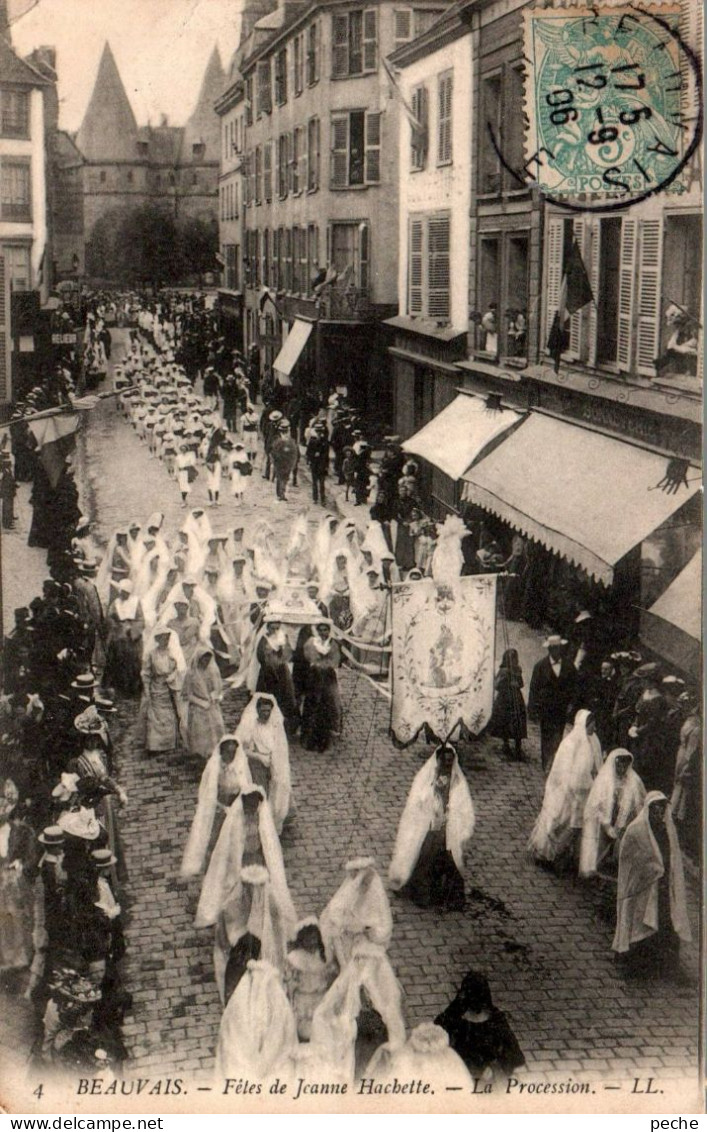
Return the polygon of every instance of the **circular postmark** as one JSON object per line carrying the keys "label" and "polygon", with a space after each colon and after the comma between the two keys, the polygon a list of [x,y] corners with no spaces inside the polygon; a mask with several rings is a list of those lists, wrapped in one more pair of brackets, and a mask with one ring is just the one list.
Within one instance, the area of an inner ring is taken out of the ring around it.
{"label": "circular postmark", "polygon": [[632,5],[599,9],[534,9],[526,13],[525,50],[527,69],[525,106],[528,122],[525,169],[512,171],[519,181],[536,183],[546,200],[565,208],[586,211],[609,211],[635,203],[662,191],[683,192],[681,174],[700,144],[702,132],[702,80],[699,60],[677,31],[678,9],[667,8],[652,12]]}

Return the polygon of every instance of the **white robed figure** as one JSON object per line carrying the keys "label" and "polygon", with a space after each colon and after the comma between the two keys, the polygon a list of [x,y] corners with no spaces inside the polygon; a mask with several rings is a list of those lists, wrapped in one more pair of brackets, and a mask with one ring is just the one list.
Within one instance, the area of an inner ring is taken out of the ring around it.
{"label": "white robed figure", "polygon": [[241,888],[239,896],[226,904],[216,923],[213,954],[215,980],[222,1004],[226,1004],[240,981],[251,958],[268,961],[280,971],[284,971],[288,936],[292,930],[292,923],[284,920],[280,909],[273,895],[267,870],[264,866],[250,865],[240,870]]}
{"label": "white robed figure", "polygon": [[284,989],[280,972],[271,964],[262,960],[250,960],[246,971],[228,1002],[221,1019],[216,1053],[215,1078],[221,1085],[226,1078],[243,1078],[262,1082],[285,1071],[297,1043],[295,1018]]}
{"label": "white robed figure", "polygon": [[[650,959],[673,957],[677,961],[679,941],[690,942],[691,932],[687,911],[683,863],[676,830],[667,798],[659,790],[647,793],[642,810],[625,831],[619,854],[616,929],[612,949],[621,954],[649,939],[653,945]],[[661,827],[662,847],[655,833]],[[643,948],[645,960],[649,960],[649,953]]]}
{"label": "white robed figure", "polygon": [[200,782],[196,809],[185,848],[179,875],[184,879],[197,876],[206,861],[208,847],[213,838],[214,831],[218,832],[221,822],[216,826],[217,814],[221,813],[225,817],[229,807],[240,793],[252,785],[246,757],[236,735],[228,732],[218,741],[205,765]]}
{"label": "white robed figure", "polygon": [[395,1047],[389,1042],[381,1046],[374,1054],[365,1071],[366,1076],[383,1081],[420,1079],[431,1083],[474,1092],[474,1082],[462,1058],[450,1047],[448,1034],[442,1027],[430,1022],[420,1024],[413,1029],[404,1045]]}
{"label": "white robed figure", "polygon": [[391,938],[393,925],[391,909],[382,881],[375,867],[375,860],[370,857],[358,857],[347,862],[344,867],[347,876],[324,910],[320,918],[320,929],[328,958],[335,957],[341,970],[351,957],[356,941],[367,940],[387,949]]}
{"label": "white robed figure", "polygon": [[366,1027],[366,1015],[374,1011],[380,1016],[387,1032],[387,1042],[395,1049],[405,1041],[405,1027],[402,1011],[402,991],[384,947],[360,937],[353,947],[350,958],[314,1012],[311,1029],[311,1041],[315,1066],[320,1073],[330,1070],[336,1078],[354,1081],[356,1066],[356,1044],[361,1023]]}
{"label": "white robed figure", "polygon": [[247,787],[229,808],[203,880],[195,921],[196,928],[213,925],[226,904],[240,897],[241,889],[240,871],[248,864],[260,864],[267,868],[274,898],[286,923],[296,924],[297,918],[287,882],[280,844],[270,809],[261,787]]}
{"label": "white robed figure", "polygon": [[405,885],[411,899],[420,906],[463,906],[464,886],[462,875],[465,847],[473,834],[475,826],[475,812],[468,784],[459,764],[456,750],[449,744],[441,744],[417,773],[413,781],[399,824],[389,874],[392,890],[401,890]]}
{"label": "white robed figure", "polygon": [[280,833],[291,808],[291,779],[289,749],[282,713],[273,695],[256,692],[245,708],[235,732],[236,737],[247,761],[251,781],[263,789],[270,805],[276,830]]}
{"label": "white robed figure", "polygon": [[461,546],[463,537],[468,533],[463,521],[458,515],[449,515],[439,529],[437,543],[432,557],[431,568],[432,575],[437,585],[446,585],[453,586],[458,585],[464,563],[463,555]]}
{"label": "white robed figure", "polygon": [[590,711],[583,709],[576,713],[573,729],[562,741],[555,755],[546,783],[542,807],[530,836],[528,849],[536,859],[551,862],[569,848],[583,825],[585,807],[593,781],[602,766],[601,748],[595,729],[593,717]]}
{"label": "white robed figure", "polygon": [[619,748],[610,752],[593,783],[588,796],[584,812],[579,870],[581,876],[589,877],[595,874],[609,855],[613,859],[610,863],[614,871],[618,863],[618,852],[621,840],[628,825],[641,811],[646,795],[646,791],[642,781],[632,767],[633,757],[629,751]]}

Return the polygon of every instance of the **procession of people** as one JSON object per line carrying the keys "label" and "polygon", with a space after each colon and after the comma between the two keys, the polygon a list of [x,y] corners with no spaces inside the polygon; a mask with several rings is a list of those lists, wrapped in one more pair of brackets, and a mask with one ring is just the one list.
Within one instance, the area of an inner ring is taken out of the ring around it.
{"label": "procession of people", "polygon": [[[178,764],[198,780],[178,877],[195,909],[194,925],[213,939],[213,978],[224,1013],[212,1043],[220,1077],[324,1074],[331,1082],[394,1074],[401,1063],[466,1081],[485,1072],[504,1077],[526,1060],[506,1015],[496,1008],[484,973],[459,970],[460,991],[439,1017],[412,1021],[389,951],[396,924],[390,899],[461,916],[468,906],[468,852],[480,821],[465,744],[441,735],[398,799],[397,833],[390,861],[369,854],[344,861],[341,884],[324,908],[297,907],[289,886],[286,830],[306,827],[308,799],[297,796],[292,771],[303,752],[336,754],[347,717],[340,686],[346,644],[390,646],[390,587],[429,578],[442,555],[451,574],[509,572],[509,560],[483,536],[471,564],[461,523],[453,546],[423,510],[417,467],[394,436],[384,438],[376,461],[359,416],[338,393],[322,404],[289,401],[219,340],[209,312],[183,298],[138,304],[126,354],[111,363],[118,412],[166,474],[183,522],[172,530],[160,509],[128,519],[99,543],[94,519],[81,513],[71,471],[61,481],[70,506],[46,513],[36,493],[36,515],[51,528],[49,574],[41,596],[15,612],[15,627],[3,642],[0,971],[35,1007],[38,1033],[31,1057],[37,1065],[120,1073],[129,1056],[120,1029],[132,999],[124,978],[124,895],[141,877],[129,875],[120,832],[121,811],[129,802],[114,755],[116,707],[131,711],[145,762]],[[538,726],[545,797],[527,841],[530,855],[544,868],[615,891],[614,953],[625,977],[679,977],[681,941],[690,941],[683,858],[699,845],[701,745],[698,699],[680,677],[628,647],[616,648],[594,628],[591,612],[577,609],[565,636],[553,628],[529,680],[527,709],[518,651],[506,648],[496,677],[494,710],[483,739],[497,738],[509,763],[527,761],[528,722]],[[272,478],[271,515],[245,506],[253,476]],[[294,514],[280,507],[306,474],[312,498]],[[353,506],[371,505],[356,521],[334,505],[330,475]],[[22,426],[26,404],[14,416],[15,460],[30,459]],[[205,503],[194,505],[193,488],[203,476]]]}

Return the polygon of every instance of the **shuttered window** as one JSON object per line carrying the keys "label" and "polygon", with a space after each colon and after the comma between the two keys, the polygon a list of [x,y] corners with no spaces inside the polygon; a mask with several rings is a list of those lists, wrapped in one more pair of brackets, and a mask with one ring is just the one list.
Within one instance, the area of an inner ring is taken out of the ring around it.
{"label": "shuttered window", "polygon": [[272,202],[273,178],[273,164],[272,160],[273,152],[273,143],[269,141],[265,143],[263,150],[263,196],[266,203]]}
{"label": "shuttered window", "polygon": [[659,356],[662,264],[662,219],[645,219],[640,221],[640,244],[638,252],[638,268],[639,284],[637,294],[636,359],[636,369],[640,375],[655,376],[655,359]]}
{"label": "shuttered window", "polygon": [[262,281],[264,286],[269,286],[271,281],[270,272],[270,230],[266,228],[262,233],[262,268],[261,273]]}
{"label": "shuttered window", "polygon": [[307,140],[307,189],[311,192],[319,188],[320,168],[320,118],[311,118],[308,123]]}
{"label": "shuttered window", "polygon": [[314,21],[310,26],[307,33],[307,81],[308,85],[314,85],[319,79],[319,27],[318,22]]}
{"label": "shuttered window", "polygon": [[245,86],[245,126],[253,126],[253,102],[254,96],[253,89],[254,85],[252,75],[246,79]]}
{"label": "shuttered window", "polygon": [[381,128],[380,113],[361,110],[332,115],[331,130],[330,184],[332,188],[344,188],[349,186],[379,183],[381,174]]}
{"label": "shuttered window", "polygon": [[429,99],[427,87],[423,85],[416,88],[412,91],[411,106],[415,118],[421,128],[411,127],[411,168],[415,170],[425,169],[427,158],[428,143]]}
{"label": "shuttered window", "polygon": [[256,146],[254,153],[254,204],[259,205],[263,198],[263,165],[262,150],[261,146]]}
{"label": "shuttered window", "polygon": [[439,77],[438,82],[438,143],[437,164],[449,164],[452,160],[452,111],[453,77],[452,73],[448,73]]}
{"label": "shuttered window", "polygon": [[288,190],[288,170],[289,148],[289,135],[283,133],[278,140],[278,194],[281,200],[287,196]]}
{"label": "shuttered window", "polygon": [[314,224],[309,224],[307,230],[307,275],[306,292],[311,294],[312,286],[312,281],[318,271],[319,260],[318,237],[318,226]]}
{"label": "shuttered window", "polygon": [[286,103],[287,99],[287,51],[284,47],[275,57],[275,100],[278,105],[282,105]]}
{"label": "shuttered window", "polygon": [[306,186],[306,154],[304,142],[304,131],[303,127],[296,127],[292,135],[291,174],[292,194],[299,194]]}
{"label": "shuttered window", "polygon": [[378,65],[377,22],[377,9],[371,8],[353,10],[346,13],[334,14],[332,20],[332,77],[344,77],[376,71]]}
{"label": "shuttered window", "polygon": [[[619,265],[618,296],[617,363],[622,370],[629,372],[632,366],[633,326],[637,232],[637,221],[633,218],[623,218],[621,229],[621,240]],[[597,237],[599,262],[602,257],[602,226],[600,221]],[[600,276],[596,282],[601,285]]]}
{"label": "shuttered window", "polygon": [[344,288],[353,287],[367,294],[370,283],[370,228],[367,221],[353,221],[351,222],[334,223],[329,226],[327,243],[328,259],[338,273],[337,287]]}
{"label": "shuttered window", "polygon": [[294,95],[297,96],[301,94],[304,86],[304,63],[305,41],[304,33],[295,37],[293,44],[293,87]]}
{"label": "shuttered window", "polygon": [[270,59],[257,63],[258,91],[257,118],[271,113],[272,109],[272,97],[271,64]]}
{"label": "shuttered window", "polygon": [[450,318],[450,234],[451,224],[449,212],[411,217],[409,223],[408,286],[408,313],[431,319],[441,323],[448,323]]}
{"label": "shuttered window", "polygon": [[399,8],[394,10],[394,38],[396,50],[404,44],[410,41],[413,37],[413,13],[411,8]]}

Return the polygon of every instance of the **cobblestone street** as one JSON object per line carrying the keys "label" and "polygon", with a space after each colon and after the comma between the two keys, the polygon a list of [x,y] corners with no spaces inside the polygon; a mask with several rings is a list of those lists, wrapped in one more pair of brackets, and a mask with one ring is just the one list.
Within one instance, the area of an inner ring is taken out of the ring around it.
{"label": "cobblestone street", "polygon": [[[534,1077],[624,1080],[641,1075],[668,1079],[694,1072],[697,1029],[697,944],[682,949],[692,985],[641,985],[617,979],[611,950],[613,893],[536,868],[525,856],[525,845],[544,791],[534,727],[527,762],[508,764],[493,739],[459,749],[476,808],[477,826],[468,857],[466,911],[442,915],[393,899],[395,926],[389,955],[403,987],[409,1025],[430,1019],[446,1004],[464,972],[474,966],[488,975],[498,1006],[509,1014]],[[192,928],[196,888],[177,881],[180,859],[193,811],[201,767],[184,757],[146,756],[135,740],[136,705],[122,704],[113,729],[117,742],[117,776],[130,796],[121,824],[127,859],[127,982],[135,1003],[124,1034],[132,1056],[127,1073],[193,1076],[210,1070],[221,1011],[212,973],[212,932]],[[400,753],[388,738],[389,701],[364,678],[347,669],[340,675],[345,714],[342,738],[325,756],[291,746],[291,763],[297,816],[282,838],[289,883],[299,916],[320,912],[340,883],[342,862],[357,854],[373,852],[385,876],[398,820],[413,776],[431,749],[420,742]],[[85,476],[84,497],[102,540],[133,515],[143,520],[154,509],[165,511],[165,536],[172,536],[183,520],[177,488],[107,399],[89,417],[78,462]],[[288,503],[275,503],[273,487],[256,470],[242,511],[229,502],[210,514],[214,527],[224,529],[267,511],[284,532],[308,493],[306,484],[290,491]],[[237,720],[244,694],[229,691],[223,707],[228,725]],[[189,503],[205,503],[205,485],[200,475]],[[696,901],[692,884],[693,934],[697,938]]]}

